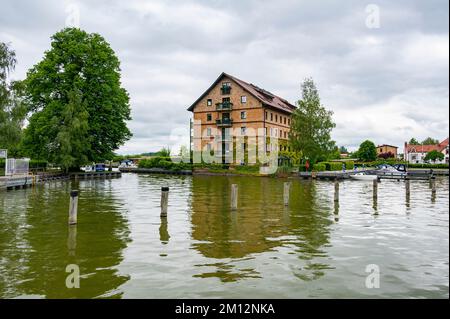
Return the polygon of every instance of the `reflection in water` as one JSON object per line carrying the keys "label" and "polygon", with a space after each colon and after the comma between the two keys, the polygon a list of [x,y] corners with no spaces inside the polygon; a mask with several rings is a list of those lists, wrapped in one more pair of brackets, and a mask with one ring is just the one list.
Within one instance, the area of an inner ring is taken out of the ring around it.
{"label": "reflection in water", "polygon": [[68,232],[68,238],[67,243],[69,256],[75,256],[76,252],[76,244],[77,226],[75,225],[69,225]]}
{"label": "reflection in water", "polygon": [[[275,251],[277,247],[294,245],[301,260],[308,261],[306,266],[295,270],[297,277],[305,280],[321,276],[326,265],[310,262],[316,256],[324,257],[324,252],[319,248],[328,243],[330,222],[329,217],[331,210],[326,207],[322,208],[324,198],[317,197],[316,190],[313,183],[296,181],[292,183],[289,207],[284,206],[283,199],[283,181],[269,178],[249,179],[236,177],[232,178],[222,177],[213,179],[206,177],[197,176],[193,178],[192,209],[192,236],[195,241],[193,247],[207,258],[223,259],[238,259],[253,258],[252,254]],[[217,277],[223,281],[234,281],[245,278],[254,278],[260,276],[255,269],[239,269],[233,265],[235,261],[212,263],[197,266],[216,267],[215,271],[195,275],[195,277]],[[231,184],[237,184],[239,188],[238,208],[235,212],[230,210],[229,205],[231,189]]]}
{"label": "reflection in water", "polygon": [[167,244],[169,241],[170,236],[168,232],[168,225],[167,218],[165,217],[161,217],[161,222],[159,230],[161,244]]}
{"label": "reflection in water", "polygon": [[[119,204],[110,192],[110,181],[80,181],[79,185],[65,182],[46,183],[33,189],[10,192],[6,196],[2,196],[2,210],[0,216],[0,229],[7,230],[0,233],[1,254],[0,267],[3,279],[12,289],[0,288],[0,297],[12,297],[20,295],[43,296],[47,298],[91,298],[100,296],[111,297],[121,297],[114,290],[127,280],[129,276],[122,276],[117,273],[116,267],[122,259],[122,251],[127,245],[129,231],[126,221],[118,210]],[[78,225],[67,227],[69,202],[69,191],[75,187],[80,190],[78,214]],[[66,275],[65,269],[68,264],[75,264],[80,267],[81,279],[79,289],[68,289],[65,285]],[[21,205],[23,210],[13,209]],[[16,235],[15,239],[11,238],[12,234]],[[28,206],[28,200],[33,204]],[[13,216],[19,214],[24,216]]]}
{"label": "reflection in water", "polygon": [[335,217],[334,218],[335,222],[338,222],[339,220],[339,203],[338,201],[334,201],[334,213]]}

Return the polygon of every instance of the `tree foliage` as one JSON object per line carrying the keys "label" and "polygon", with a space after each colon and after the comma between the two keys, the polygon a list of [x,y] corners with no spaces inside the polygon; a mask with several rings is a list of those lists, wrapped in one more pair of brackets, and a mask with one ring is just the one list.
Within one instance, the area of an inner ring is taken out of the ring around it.
{"label": "tree foliage", "polygon": [[419,145],[420,144],[415,138],[411,138],[409,142],[408,143],[408,144],[413,145]]}
{"label": "tree foliage", "polygon": [[429,137],[427,137],[427,138],[423,140],[421,144],[426,145],[434,145],[439,144],[439,140]]}
{"label": "tree foliage", "polygon": [[430,161],[430,160],[434,162],[437,160],[438,160],[442,161],[444,158],[445,157],[444,154],[436,150],[431,150],[433,151],[428,152],[424,158],[425,161]]}
{"label": "tree foliage", "polygon": [[24,148],[32,157],[57,161],[65,167],[69,165],[78,165],[83,162],[102,161],[113,157],[113,151],[132,136],[125,122],[130,119],[129,95],[121,86],[120,77],[120,63],[114,52],[104,38],[97,34],[89,34],[77,28],[67,28],[52,36],[51,49],[45,52],[44,59],[29,70],[26,80],[27,98],[34,113],[25,132]]}
{"label": "tree foliage", "polygon": [[22,128],[27,112],[26,106],[21,97],[24,86],[20,81],[15,81],[9,82],[8,79],[9,74],[14,70],[16,63],[15,52],[7,44],[0,42],[0,148],[8,149],[8,154],[11,156],[19,155],[19,146],[22,136]]}
{"label": "tree foliage", "polygon": [[376,146],[375,145],[372,141],[368,140],[365,141],[361,143],[359,148],[355,155],[356,155],[356,157],[363,161],[372,161],[376,160],[377,156]]}
{"label": "tree foliage", "polygon": [[331,132],[335,125],[332,119],[333,112],[327,110],[321,105],[318,91],[312,79],[308,77],[302,84],[302,99],[297,102],[297,109],[292,113],[292,118],[290,134],[290,144],[292,149],[302,153],[303,157],[308,159],[313,163],[322,158],[327,158],[331,152],[335,150],[335,142],[331,140]]}

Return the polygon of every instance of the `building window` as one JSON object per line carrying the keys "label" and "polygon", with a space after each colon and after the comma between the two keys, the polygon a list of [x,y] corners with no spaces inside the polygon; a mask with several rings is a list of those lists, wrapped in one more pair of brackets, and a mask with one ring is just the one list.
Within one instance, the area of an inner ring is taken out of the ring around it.
{"label": "building window", "polygon": [[207,151],[211,151],[211,144],[209,143],[207,144],[206,145]]}
{"label": "building window", "polygon": [[284,123],[286,126],[287,119],[288,118],[284,117]]}
{"label": "building window", "polygon": [[286,140],[287,136],[287,131],[285,131],[284,133],[284,137]]}
{"label": "building window", "polygon": [[241,143],[241,150],[245,151],[246,149],[246,144],[245,143]]}
{"label": "building window", "polygon": [[206,130],[207,136],[211,136],[211,128],[207,128],[207,132]]}
{"label": "building window", "polygon": [[247,112],[243,111],[241,113],[241,119],[246,119],[246,113]]}
{"label": "building window", "polygon": [[269,119],[268,118],[268,113],[269,112],[265,111],[265,120]]}
{"label": "building window", "polygon": [[290,125],[290,119],[288,119],[288,125]]}
{"label": "building window", "polygon": [[212,99],[207,99],[207,106],[212,106]]}
{"label": "building window", "polygon": [[270,113],[270,120],[273,121],[273,113]]}
{"label": "building window", "polygon": [[231,87],[231,83],[229,82],[223,82],[222,85],[224,87]]}
{"label": "building window", "polygon": [[246,133],[246,127],[241,127],[241,135],[245,135]]}
{"label": "building window", "polygon": [[246,103],[247,101],[247,100],[246,96],[241,96],[241,103]]}
{"label": "building window", "polygon": [[207,115],[207,121],[211,121],[212,120],[212,116],[209,112]]}
{"label": "building window", "polygon": [[278,115],[275,115],[275,122],[279,121],[278,120]]}

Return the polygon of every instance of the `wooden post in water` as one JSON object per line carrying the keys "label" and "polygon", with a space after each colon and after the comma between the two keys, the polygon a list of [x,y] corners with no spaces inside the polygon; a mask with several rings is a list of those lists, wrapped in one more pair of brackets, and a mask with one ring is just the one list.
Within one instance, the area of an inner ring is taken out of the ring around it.
{"label": "wooden post in water", "polygon": [[374,202],[378,197],[378,193],[377,195],[378,187],[378,179],[374,179],[373,182],[373,194]]}
{"label": "wooden post in water", "polygon": [[161,212],[160,217],[167,217],[168,204],[169,188],[170,187],[162,187],[161,190]]}
{"label": "wooden post in water", "polygon": [[70,198],[69,217],[69,225],[72,225],[77,224],[77,217],[78,197],[78,190],[72,190],[70,193]]}
{"label": "wooden post in water", "polygon": [[231,208],[232,210],[236,210],[237,209],[238,201],[238,185],[236,184],[232,184],[231,187]]}
{"label": "wooden post in water", "polygon": [[405,180],[406,196],[406,197],[409,202],[410,194],[410,180],[408,179]]}
{"label": "wooden post in water", "polygon": [[285,182],[284,185],[284,190],[283,195],[284,201],[284,205],[287,206],[289,205],[289,201],[290,189],[291,183],[289,182]]}
{"label": "wooden post in water", "polygon": [[334,195],[334,201],[337,202],[339,201],[339,182],[336,178],[334,185],[335,190]]}
{"label": "wooden post in water", "polygon": [[432,177],[431,180],[431,184],[432,194],[435,195],[436,193],[436,181],[435,177]]}

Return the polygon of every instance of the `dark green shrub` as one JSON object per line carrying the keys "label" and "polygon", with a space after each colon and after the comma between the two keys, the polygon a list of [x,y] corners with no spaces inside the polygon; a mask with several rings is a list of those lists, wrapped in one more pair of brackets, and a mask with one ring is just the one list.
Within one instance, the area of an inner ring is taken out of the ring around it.
{"label": "dark green shrub", "polygon": [[326,163],[324,162],[320,162],[322,163],[317,163],[313,165],[313,170],[316,171],[326,171],[327,169]]}

